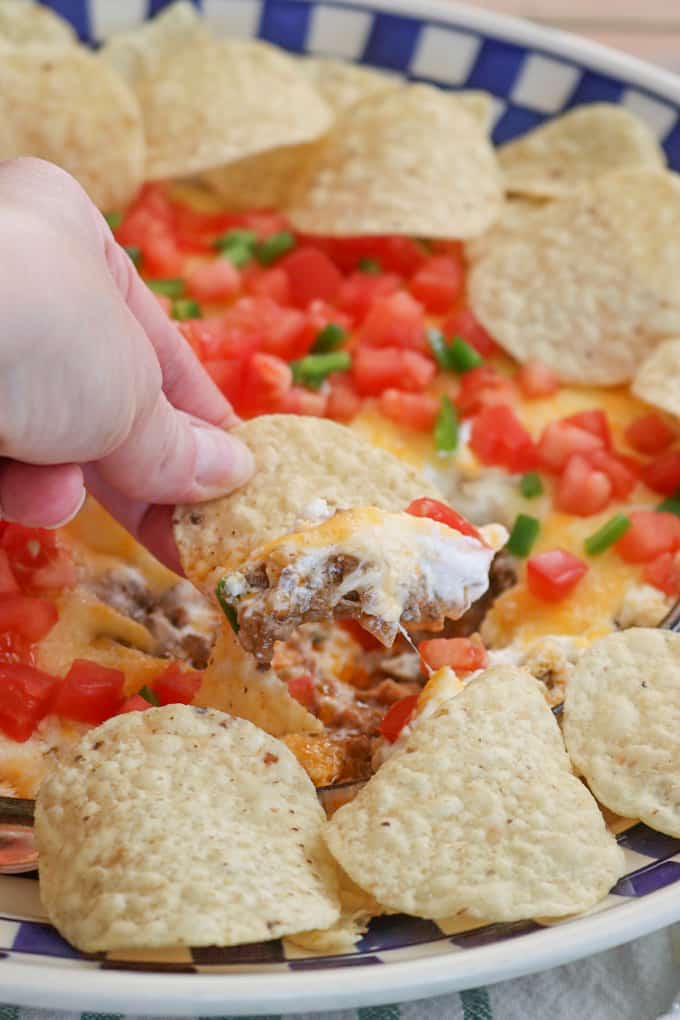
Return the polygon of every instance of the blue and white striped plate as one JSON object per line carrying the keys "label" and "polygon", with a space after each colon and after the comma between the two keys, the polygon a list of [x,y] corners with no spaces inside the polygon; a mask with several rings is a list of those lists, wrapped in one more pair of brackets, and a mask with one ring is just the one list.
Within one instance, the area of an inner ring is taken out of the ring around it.
{"label": "blue and white striped plate", "polygon": [[[433,922],[398,916],[376,919],[355,950],[342,956],[311,958],[275,942],[229,949],[195,949],[149,954],[124,963],[104,957],[83,959],[46,922],[33,876],[0,879],[0,990],[4,1000],[34,1006],[167,1015],[256,1015],[402,1001],[482,984],[550,967],[619,944],[680,919],[680,841],[637,825],[620,837],[629,871],[604,901],[586,915],[549,926],[530,923],[490,926],[462,934],[445,933]],[[485,89],[496,97],[493,138],[498,144],[577,104],[598,101],[619,103],[645,119],[664,146],[671,167],[680,171],[680,79],[585,41],[512,19],[437,0],[202,0],[203,11],[220,32],[240,36],[256,35],[293,51],[326,54],[386,68],[445,87]],[[49,5],[72,21],[83,39],[97,43],[113,31],[129,27],[165,6],[166,0],[55,0]]]}

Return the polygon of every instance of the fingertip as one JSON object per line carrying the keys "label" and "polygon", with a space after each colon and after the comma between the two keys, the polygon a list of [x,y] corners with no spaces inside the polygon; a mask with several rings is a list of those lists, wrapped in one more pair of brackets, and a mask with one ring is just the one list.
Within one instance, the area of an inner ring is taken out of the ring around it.
{"label": "fingertip", "polygon": [[2,519],[22,524],[29,527],[57,528],[66,524],[75,517],[83,505],[86,495],[82,470],[76,464],[48,465],[33,465],[10,461],[5,464],[0,472],[0,503]]}
{"label": "fingertip", "polygon": [[226,431],[201,423],[194,422],[192,426],[196,447],[195,474],[192,498],[196,500],[210,499],[227,493],[241,486],[252,476],[255,467],[252,453],[244,443],[235,436]]}

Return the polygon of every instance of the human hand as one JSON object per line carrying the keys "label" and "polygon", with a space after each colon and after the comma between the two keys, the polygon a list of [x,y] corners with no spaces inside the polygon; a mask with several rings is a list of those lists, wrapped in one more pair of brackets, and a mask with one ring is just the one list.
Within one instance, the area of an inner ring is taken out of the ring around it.
{"label": "human hand", "polygon": [[32,526],[55,527],[74,517],[85,498],[85,485],[117,519],[171,567],[179,567],[170,526],[171,503],[202,501],[239,487],[252,473],[252,458],[246,447],[224,429],[237,422],[234,412],[136,272],[126,253],[115,241],[106,222],[74,179],[59,169],[38,159],[22,158],[0,164],[0,458],[0,517]]}

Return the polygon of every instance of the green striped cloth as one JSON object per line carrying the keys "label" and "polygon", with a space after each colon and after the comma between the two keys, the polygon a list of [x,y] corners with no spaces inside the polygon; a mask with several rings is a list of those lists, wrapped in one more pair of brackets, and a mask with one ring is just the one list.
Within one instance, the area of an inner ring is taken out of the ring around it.
{"label": "green striped cloth", "polygon": [[[427,1000],[320,1013],[268,1014],[259,1020],[656,1020],[671,1007],[671,1003],[680,986],[680,932],[679,928],[664,930],[608,952],[534,976]],[[0,1005],[0,1020],[138,1020],[137,1016],[94,1012],[69,1013]],[[49,1002],[49,988],[39,990],[44,1002]],[[339,999],[343,990],[329,973],[329,982],[335,982]],[[255,1016],[242,1016],[239,1020],[256,1020]],[[0,964],[0,995],[2,969]]]}

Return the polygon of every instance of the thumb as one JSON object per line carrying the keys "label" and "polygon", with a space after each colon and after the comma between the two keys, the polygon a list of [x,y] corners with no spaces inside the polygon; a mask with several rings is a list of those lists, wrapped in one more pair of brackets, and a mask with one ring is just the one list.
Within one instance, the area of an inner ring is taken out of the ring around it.
{"label": "thumb", "polygon": [[96,464],[100,477],[127,496],[137,501],[165,504],[201,501],[222,495],[242,485],[251,475],[254,467],[252,455],[246,446],[232,434],[174,408],[162,392],[149,414],[135,422],[124,442]]}

